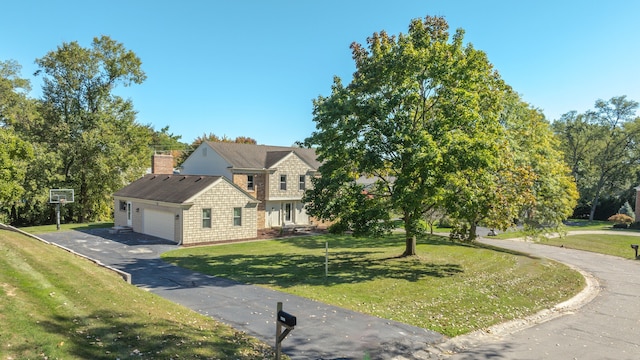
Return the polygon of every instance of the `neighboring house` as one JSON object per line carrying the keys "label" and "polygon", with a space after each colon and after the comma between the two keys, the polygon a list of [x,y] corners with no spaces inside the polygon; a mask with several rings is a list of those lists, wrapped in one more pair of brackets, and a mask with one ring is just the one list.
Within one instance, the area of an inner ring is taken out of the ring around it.
{"label": "neighboring house", "polygon": [[255,197],[259,202],[257,210],[257,229],[286,226],[312,225],[314,221],[307,215],[302,200],[305,190],[311,186],[311,178],[317,174],[320,164],[313,149],[218,142],[203,142],[184,162],[181,167],[181,174],[198,175],[220,175],[230,180],[249,194]]}
{"label": "neighboring house", "polygon": [[[259,201],[223,176],[195,176],[175,174],[149,174],[137,180],[113,194],[114,200],[114,227],[130,228],[137,232],[147,234],[174,241],[182,245],[241,239],[255,238],[257,234],[257,209]],[[170,165],[164,171],[172,170]],[[156,159],[154,156],[154,168]]]}

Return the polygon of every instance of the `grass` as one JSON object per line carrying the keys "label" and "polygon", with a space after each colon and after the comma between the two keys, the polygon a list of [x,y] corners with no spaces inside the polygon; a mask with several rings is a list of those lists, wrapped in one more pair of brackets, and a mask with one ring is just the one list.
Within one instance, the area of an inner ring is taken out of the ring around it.
{"label": "grass", "polygon": [[[442,237],[428,236],[419,240],[417,250],[420,256],[404,258],[396,257],[403,252],[404,240],[400,234],[377,239],[327,235],[323,236],[289,238],[265,241],[181,249],[163,254],[165,261],[201,272],[275,289],[357,311],[433,330],[449,336],[455,336],[498,323],[531,314],[570,298],[584,287],[584,279],[577,273],[558,263],[498,249],[453,243]],[[325,242],[329,243],[329,275],[325,277]]]}
{"label": "grass", "polygon": [[274,356],[271,347],[225,325],[124,282],[116,275],[90,262],[54,247],[10,231],[0,231],[0,343],[0,359],[123,359],[127,358],[186,359],[204,358],[215,359],[262,359]]}
{"label": "grass", "polygon": [[[108,228],[113,227],[113,222],[95,222],[93,223],[67,224],[60,224],[60,231],[67,230],[86,230],[96,228]],[[53,232],[57,231],[57,227],[56,223],[51,225],[46,225],[27,227],[23,227],[19,229],[32,234],[40,234],[49,232]]]}
{"label": "grass", "polygon": [[626,235],[622,232],[620,235],[602,234],[583,234],[569,235],[563,238],[553,238],[542,240],[541,243],[544,244],[582,250],[616,256],[629,259],[635,259],[635,251],[629,246],[632,244],[640,244],[640,236]]}
{"label": "grass", "polygon": [[[600,221],[596,220],[592,221],[579,219],[570,219],[566,222],[567,225],[562,226],[560,231],[574,231],[597,230],[612,230],[612,223],[607,221]],[[531,235],[531,234],[523,230],[516,230],[514,229],[503,232],[499,232],[496,238],[501,239],[511,239],[516,238],[527,237]]]}

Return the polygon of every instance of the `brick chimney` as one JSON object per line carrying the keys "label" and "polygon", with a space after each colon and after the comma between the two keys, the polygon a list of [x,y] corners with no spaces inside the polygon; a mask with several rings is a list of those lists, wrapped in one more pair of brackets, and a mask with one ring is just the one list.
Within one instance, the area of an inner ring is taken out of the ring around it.
{"label": "brick chimney", "polygon": [[173,156],[170,154],[161,154],[155,153],[152,157],[152,168],[151,170],[152,174],[173,174],[174,170],[173,165]]}

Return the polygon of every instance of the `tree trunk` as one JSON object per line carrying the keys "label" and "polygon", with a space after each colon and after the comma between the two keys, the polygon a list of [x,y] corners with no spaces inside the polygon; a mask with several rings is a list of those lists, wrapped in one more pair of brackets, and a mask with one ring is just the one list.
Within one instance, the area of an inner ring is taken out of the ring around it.
{"label": "tree trunk", "polygon": [[405,239],[406,241],[405,250],[402,256],[404,257],[411,256],[416,256],[416,238],[414,226],[411,215],[407,212],[404,213],[405,233]]}
{"label": "tree trunk", "polygon": [[471,221],[470,225],[469,236],[469,241],[471,242],[475,240],[477,236],[477,225],[475,221]]}
{"label": "tree trunk", "polygon": [[87,198],[88,200],[87,192],[86,177],[84,172],[82,172],[80,178],[80,184],[79,203],[79,208],[78,223],[84,223],[86,219],[87,211],[86,206],[87,208]]}
{"label": "tree trunk", "polygon": [[407,233],[406,236],[406,246],[405,251],[402,256],[404,257],[411,256],[415,256],[416,254],[416,236],[412,234]]}
{"label": "tree trunk", "polygon": [[593,200],[593,202],[590,210],[589,221],[593,221],[596,209],[599,199],[600,191],[598,190]]}

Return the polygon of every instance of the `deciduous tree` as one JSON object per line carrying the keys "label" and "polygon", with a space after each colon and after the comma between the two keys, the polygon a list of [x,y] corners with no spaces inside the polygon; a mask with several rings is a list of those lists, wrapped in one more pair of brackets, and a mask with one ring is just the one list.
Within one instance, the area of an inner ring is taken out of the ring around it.
{"label": "deciduous tree", "polygon": [[[500,161],[500,148],[495,140],[504,137],[499,118],[502,97],[507,88],[483,52],[463,43],[463,31],[458,29],[451,38],[446,21],[441,16],[412,20],[407,34],[392,37],[385,32],[376,33],[367,40],[368,47],[354,42],[351,47],[357,69],[350,84],[345,87],[339,78],[335,77],[331,96],[317,98],[314,102],[314,118],[317,130],[304,142],[308,146],[314,146],[323,164],[320,169],[321,176],[314,183],[314,189],[307,194],[310,214],[323,218],[333,218],[338,222],[352,218],[351,213],[369,210],[356,206],[335,206],[346,199],[364,199],[386,206],[386,213],[393,208],[402,215],[406,234],[405,256],[416,255],[416,236],[425,230],[423,218],[426,213],[442,202],[448,182],[463,173],[485,168],[493,169]],[[355,181],[363,174],[376,180],[366,188]],[[389,219],[379,212],[380,219],[360,217],[375,225]],[[369,211],[370,216],[377,214]]]}
{"label": "deciduous tree", "polygon": [[554,130],[561,140],[566,159],[570,165],[577,182],[580,195],[580,203],[589,208],[589,219],[593,220],[600,201],[603,197],[612,197],[617,193],[625,190],[632,186],[631,181],[635,180],[635,174],[640,156],[636,146],[640,141],[640,118],[635,115],[639,103],[622,96],[617,96],[607,101],[601,100],[596,101],[594,110],[588,111],[582,114],[572,111],[562,116],[560,120],[554,123]]}
{"label": "deciduous tree", "polygon": [[25,191],[26,170],[33,157],[33,146],[19,136],[15,131],[16,124],[29,122],[35,117],[33,100],[28,98],[26,94],[30,89],[29,81],[20,77],[21,66],[15,61],[0,61],[0,188],[0,219],[9,223],[16,207],[24,197]]}
{"label": "deciduous tree", "polygon": [[76,190],[76,203],[71,210],[76,211],[76,219],[81,222],[86,220],[103,219],[109,217],[111,206],[111,194],[125,183],[140,176],[148,165],[150,137],[148,132],[135,121],[135,112],[132,102],[116,95],[113,90],[119,85],[127,86],[143,82],[146,76],[141,67],[141,61],[134,53],[106,35],[94,39],[90,48],[81,47],[77,42],[65,43],[36,61],[44,75],[43,95],[41,111],[44,121],[38,135],[40,144],[46,144],[50,150],[56,153],[62,164],[56,171],[64,176],[64,181],[57,187],[70,187]]}

